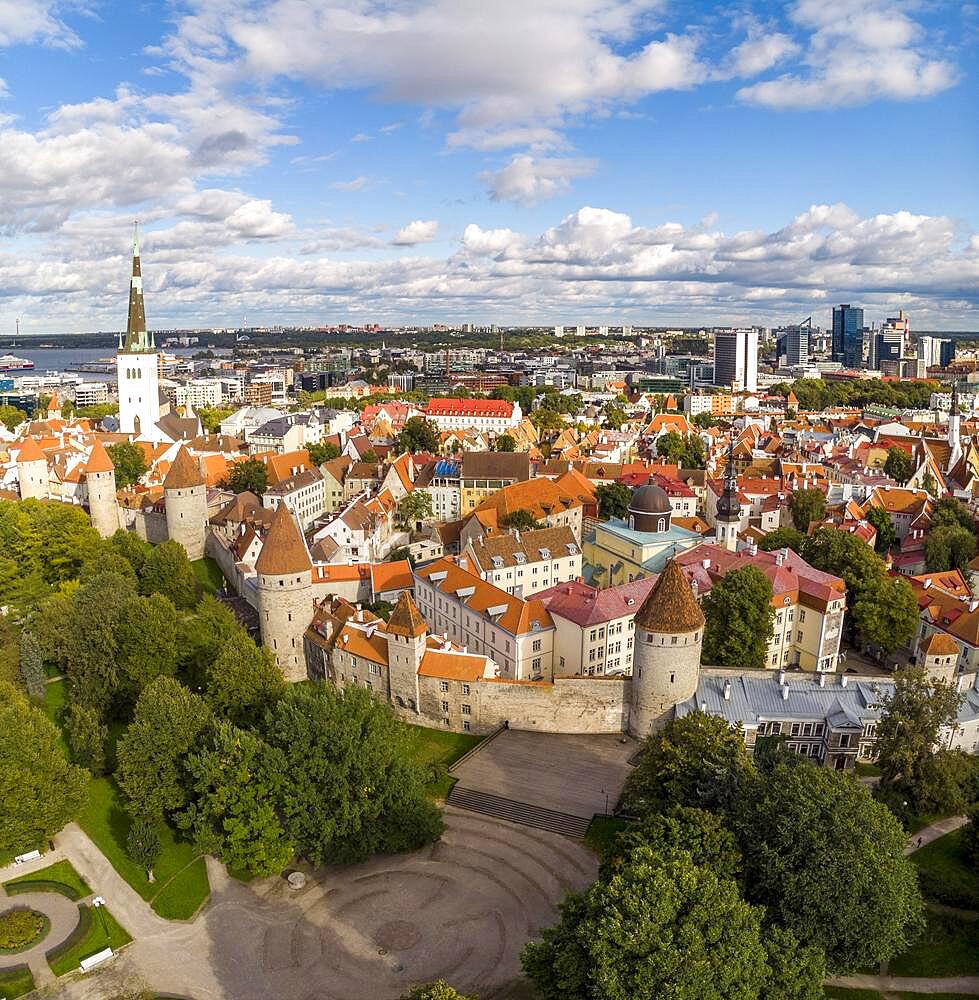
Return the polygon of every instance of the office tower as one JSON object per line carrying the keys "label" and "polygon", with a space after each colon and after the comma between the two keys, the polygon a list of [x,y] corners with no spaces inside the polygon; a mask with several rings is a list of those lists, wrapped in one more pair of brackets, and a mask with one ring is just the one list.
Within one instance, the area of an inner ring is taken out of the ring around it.
{"label": "office tower", "polygon": [[945,368],[955,360],[955,344],[952,340],[930,336],[919,336],[917,343],[917,356],[929,367],[939,366]]}
{"label": "office tower", "polygon": [[714,331],[714,375],[713,384],[753,392],[757,390],[758,332],[755,328],[732,330]]}
{"label": "office tower", "polygon": [[863,342],[864,312],[862,308],[852,306],[847,303],[833,308],[832,319],[832,360],[841,363],[847,368],[857,369],[863,366]]}
{"label": "office tower", "polygon": [[868,367],[873,370],[880,370],[882,365],[887,362],[897,362],[903,357],[905,345],[905,338],[903,330],[895,329],[890,329],[886,327],[873,334],[871,338]]}
{"label": "office tower", "polygon": [[808,364],[810,348],[809,340],[810,334],[810,328],[805,325],[795,325],[787,327],[784,342],[786,365],[790,367],[799,366]]}

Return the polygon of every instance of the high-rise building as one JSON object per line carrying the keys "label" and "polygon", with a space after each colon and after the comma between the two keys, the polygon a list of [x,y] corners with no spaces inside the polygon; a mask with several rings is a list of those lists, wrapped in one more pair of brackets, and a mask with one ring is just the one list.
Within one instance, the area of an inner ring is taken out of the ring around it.
{"label": "high-rise building", "polygon": [[945,368],[955,360],[955,344],[953,340],[928,336],[919,336],[917,342],[917,354],[919,359],[923,360],[927,367],[939,366]]}
{"label": "high-rise building", "polygon": [[882,365],[888,362],[898,362],[904,356],[905,342],[905,336],[902,330],[885,328],[871,335],[868,367],[873,370],[880,370]]}
{"label": "high-rise building", "polygon": [[784,348],[787,367],[794,367],[808,364],[810,349],[809,339],[810,335],[810,327],[802,324],[787,327],[784,339]]}
{"label": "high-rise building", "polygon": [[757,392],[758,350],[758,331],[754,329],[739,329],[735,330],[719,330],[714,332],[714,375],[713,384],[751,392]]}
{"label": "high-rise building", "polygon": [[841,363],[847,368],[857,369],[863,366],[863,343],[864,309],[847,304],[843,304],[833,308],[832,318],[832,360]]}

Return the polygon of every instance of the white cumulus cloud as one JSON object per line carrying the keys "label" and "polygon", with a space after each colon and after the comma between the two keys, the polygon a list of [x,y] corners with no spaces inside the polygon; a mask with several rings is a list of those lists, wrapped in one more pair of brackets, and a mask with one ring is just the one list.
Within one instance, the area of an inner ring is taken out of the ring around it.
{"label": "white cumulus cloud", "polygon": [[571,179],[591,175],[597,166],[595,160],[580,158],[558,158],[536,157],[529,154],[517,154],[500,170],[483,172],[480,176],[487,186],[488,192],[493,200],[514,202],[519,204],[532,205],[569,190]]}
{"label": "white cumulus cloud", "polygon": [[396,246],[413,246],[418,244],[434,242],[437,237],[439,224],[437,220],[413,220],[401,229],[391,242]]}

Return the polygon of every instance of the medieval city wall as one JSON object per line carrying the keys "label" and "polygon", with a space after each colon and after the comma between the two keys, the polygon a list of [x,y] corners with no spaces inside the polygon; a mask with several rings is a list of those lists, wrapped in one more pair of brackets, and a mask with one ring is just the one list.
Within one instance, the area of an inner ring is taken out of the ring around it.
{"label": "medieval city wall", "polygon": [[480,731],[489,731],[506,720],[513,729],[560,733],[619,733],[627,730],[631,683],[631,678],[621,677],[604,678],[576,677],[555,679],[554,683],[486,680],[477,682]]}

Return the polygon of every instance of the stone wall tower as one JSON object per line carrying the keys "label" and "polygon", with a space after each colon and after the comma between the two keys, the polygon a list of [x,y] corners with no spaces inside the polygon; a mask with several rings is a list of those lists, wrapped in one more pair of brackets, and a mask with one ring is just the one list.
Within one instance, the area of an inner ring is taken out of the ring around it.
{"label": "stone wall tower", "polygon": [[691,588],[675,560],[670,560],[635,616],[634,661],[630,696],[629,731],[641,739],[663,727],[672,716],[674,706],[694,696],[698,686],[705,619]]}
{"label": "stone wall tower", "polygon": [[387,624],[390,700],[398,709],[417,713],[419,703],[418,676],[417,672],[426,651],[428,635],[428,626],[409,593],[405,591],[400,596]]}
{"label": "stone wall tower", "polygon": [[204,557],[206,527],[208,518],[207,509],[206,486],[197,461],[191,457],[186,446],[181,446],[164,480],[165,510],[168,538],[181,544],[192,562]]}
{"label": "stone wall tower", "polygon": [[305,542],[292,514],[285,504],[278,504],[256,563],[258,590],[258,606],[262,644],[272,652],[285,679],[293,683],[307,679],[303,637],[313,615],[312,565]]}
{"label": "stone wall tower", "polygon": [[24,441],[17,454],[16,461],[19,483],[20,499],[47,499],[49,495],[49,478],[47,460],[36,440],[29,438]]}
{"label": "stone wall tower", "polygon": [[120,517],[113,464],[105,448],[100,441],[95,441],[84,470],[88,497],[89,513],[93,526],[102,538],[110,538],[120,527]]}

